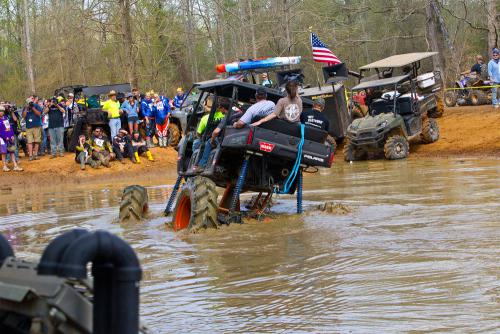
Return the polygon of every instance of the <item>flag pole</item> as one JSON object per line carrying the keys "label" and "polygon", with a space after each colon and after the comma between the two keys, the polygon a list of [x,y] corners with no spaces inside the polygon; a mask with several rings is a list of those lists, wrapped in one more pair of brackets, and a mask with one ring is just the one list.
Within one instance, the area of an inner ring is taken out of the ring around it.
{"label": "flag pole", "polygon": [[[318,69],[315,65],[314,59],[313,61],[313,68],[316,76],[318,87],[321,91],[320,77],[318,73]],[[309,36],[311,48],[312,48],[312,31],[313,27],[311,26],[308,28],[309,32]]]}

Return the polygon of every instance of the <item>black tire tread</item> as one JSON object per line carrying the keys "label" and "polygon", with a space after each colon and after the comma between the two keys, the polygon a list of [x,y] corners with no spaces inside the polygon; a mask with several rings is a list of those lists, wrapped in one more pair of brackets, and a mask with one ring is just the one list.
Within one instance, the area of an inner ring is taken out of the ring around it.
{"label": "black tire tread", "polygon": [[344,144],[343,151],[344,159],[346,162],[363,160],[365,156],[365,154],[366,153],[357,151],[354,145],[349,139],[347,139]]}
{"label": "black tire tread", "polygon": [[138,221],[145,217],[148,207],[148,196],[147,191],[144,187],[136,185],[132,185],[125,188],[123,192],[121,201],[120,206],[119,219],[121,222],[126,221]]}
{"label": "black tire tread", "polygon": [[[384,154],[386,158],[386,159],[391,160],[403,159],[407,157],[409,154],[409,143],[407,139],[403,136],[401,135],[393,135],[388,138],[387,139],[385,144],[384,145]],[[403,145],[404,150],[402,155],[397,153],[395,150],[398,143],[404,144]]]}
{"label": "black tire tread", "polygon": [[[423,124],[421,136],[421,140],[425,143],[432,143],[438,140],[440,135],[439,131],[439,127],[436,120],[432,118],[426,118],[423,122]],[[431,133],[432,128],[433,130],[434,128],[435,135],[434,137]]]}

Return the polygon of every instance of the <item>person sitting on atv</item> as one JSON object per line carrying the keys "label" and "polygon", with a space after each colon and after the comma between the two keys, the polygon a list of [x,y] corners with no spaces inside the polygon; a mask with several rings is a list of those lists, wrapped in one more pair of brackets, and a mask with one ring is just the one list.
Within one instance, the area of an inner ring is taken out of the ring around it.
{"label": "person sitting on atv", "polygon": [[471,67],[470,74],[473,75],[477,76],[477,78],[481,78],[483,74],[484,70],[484,61],[482,56],[481,55],[477,55],[476,58],[476,63]]}
{"label": "person sitting on atv", "polygon": [[132,145],[131,140],[126,130],[121,129],[117,135],[113,139],[113,143],[112,143],[114,154],[115,152],[116,157],[121,163],[125,163],[123,159],[129,157],[132,162],[136,163],[133,146]]}
{"label": "person sitting on atv", "polygon": [[107,137],[103,133],[102,128],[96,128],[92,137],[91,138],[89,143],[92,149],[92,158],[97,161],[98,161],[104,166],[108,168],[110,167],[110,161],[114,156],[111,145]]}
{"label": "person sitting on atv", "polygon": [[253,123],[252,126],[258,126],[275,118],[282,119],[292,123],[296,123],[300,122],[300,116],[302,112],[302,101],[298,94],[298,83],[295,81],[290,81],[286,84],[285,89],[287,93],[287,96],[279,99],[273,112],[264,118],[258,121]]}
{"label": "person sitting on atv", "polygon": [[134,131],[132,137],[131,141],[134,152],[134,156],[136,161],[136,163],[141,163],[140,158],[139,156],[145,153],[146,153],[147,157],[149,161],[154,161],[154,159],[148,147],[146,142],[144,140],[140,135],[138,131]]}
{"label": "person sitting on atv", "polygon": [[[203,154],[199,161],[197,170],[198,172],[202,171],[205,166],[207,162],[212,149],[216,147],[219,143],[218,137],[222,130],[225,124],[229,125],[233,123],[241,117],[243,113],[239,109],[235,109],[232,114],[230,118],[226,121],[226,116],[219,121],[217,127],[213,131],[210,137],[207,141],[204,148]],[[230,102],[224,98],[219,104],[218,112],[219,111],[226,115],[227,115],[230,107]]]}
{"label": "person sitting on atv", "polygon": [[[325,100],[322,98],[318,98],[313,101],[313,106],[312,110],[305,111],[301,115],[301,123],[307,126],[316,128],[324,131],[329,132],[330,127],[330,123],[327,117],[323,113],[325,105]],[[325,141],[334,146],[334,151],[336,147],[336,143],[334,138],[328,135]]]}
{"label": "person sitting on atv", "polygon": [[79,136],[78,144],[75,148],[75,161],[80,164],[80,169],[84,171],[87,164],[94,168],[98,168],[100,165],[100,161],[97,161],[92,158],[92,149],[90,145],[86,140],[85,134]]}
{"label": "person sitting on atv", "polygon": [[[193,143],[193,152],[201,146],[201,138],[206,130],[207,129],[208,121],[210,113],[210,110],[208,110],[208,104],[212,105],[213,101],[213,99],[210,95],[205,101],[205,107],[204,107],[206,114],[201,118],[197,128],[197,137],[198,137]],[[212,122],[213,124],[217,125],[220,120],[224,118],[224,114],[218,108],[215,113]],[[220,102],[219,105],[220,107]]]}
{"label": "person sitting on atv", "polygon": [[236,122],[234,122],[233,127],[236,128],[241,128],[246,125],[250,124],[258,119],[263,118],[267,116],[273,112],[276,106],[274,102],[267,100],[267,94],[265,88],[258,88],[255,94],[256,103],[249,107],[240,119]]}

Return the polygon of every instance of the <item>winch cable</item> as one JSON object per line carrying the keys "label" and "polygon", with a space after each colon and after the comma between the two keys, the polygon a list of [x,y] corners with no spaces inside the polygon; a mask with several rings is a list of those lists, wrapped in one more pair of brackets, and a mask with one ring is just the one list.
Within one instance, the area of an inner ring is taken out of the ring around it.
{"label": "winch cable", "polygon": [[302,152],[304,141],[304,139],[305,125],[301,123],[300,125],[301,129],[301,138],[298,147],[297,152],[297,156],[293,167],[286,180],[285,181],[282,191],[277,191],[278,194],[288,194],[300,170],[300,166],[302,157]]}

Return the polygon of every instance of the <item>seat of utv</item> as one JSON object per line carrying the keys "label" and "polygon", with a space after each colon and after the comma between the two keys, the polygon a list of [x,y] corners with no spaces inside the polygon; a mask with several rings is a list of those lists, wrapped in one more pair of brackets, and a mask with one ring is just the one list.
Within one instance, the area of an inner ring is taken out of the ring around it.
{"label": "seat of utv", "polygon": [[[269,130],[278,132],[290,135],[296,137],[300,138],[301,134],[300,123],[291,123],[287,121],[279,119],[274,119],[260,125],[259,127]],[[323,130],[308,126],[305,126],[304,137],[307,140],[322,143],[326,140],[328,133]]]}

